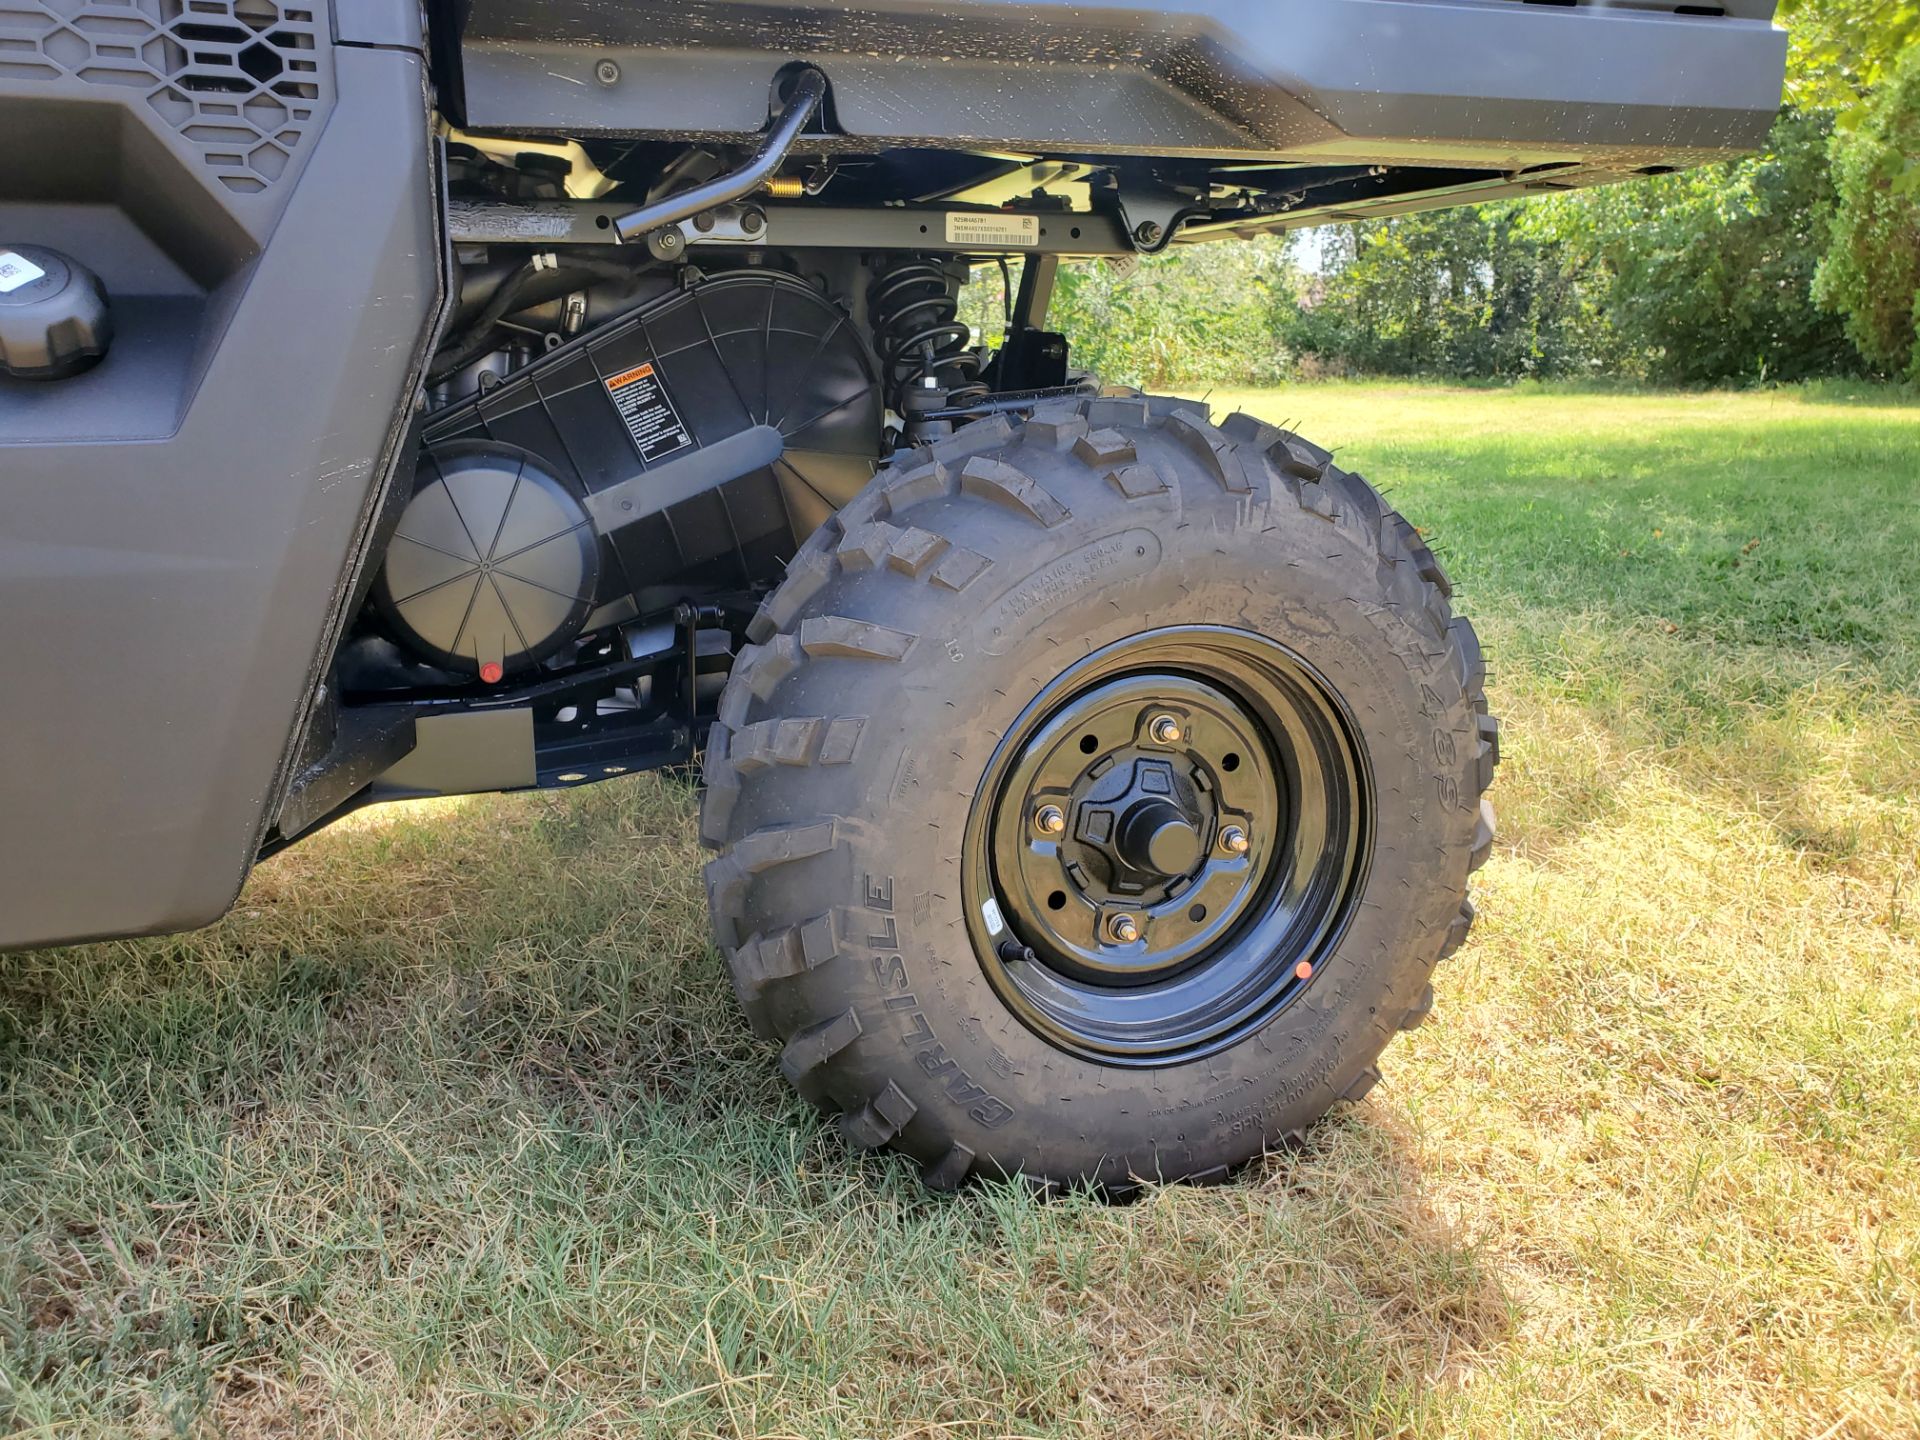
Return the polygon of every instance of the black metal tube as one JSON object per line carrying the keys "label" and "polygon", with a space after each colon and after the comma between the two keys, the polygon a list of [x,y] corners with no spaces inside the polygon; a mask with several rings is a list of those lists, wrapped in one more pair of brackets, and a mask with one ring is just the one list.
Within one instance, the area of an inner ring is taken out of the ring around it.
{"label": "black metal tube", "polygon": [[[631,241],[657,229],[743,197],[763,185],[776,171],[826,94],[826,80],[821,71],[808,67],[795,72],[791,89],[758,151],[747,165],[645,206],[615,220],[613,229],[621,241]],[[776,78],[774,94],[777,101],[780,81]]]}
{"label": "black metal tube", "polygon": [[629,281],[640,272],[638,267],[598,259],[569,257],[562,261],[549,252],[531,258],[500,281],[476,318],[460,339],[442,347],[429,371],[428,384],[441,383],[490,349],[495,329],[501,319],[518,307],[524,295],[542,273],[567,277],[557,294],[577,286],[582,276]]}
{"label": "black metal tube", "polygon": [[443,347],[431,365],[427,379],[429,385],[439,384],[483,353],[490,342],[496,325],[528,283],[540,270],[555,265],[554,256],[547,254],[532,257],[499,284],[464,337],[450,347]]}

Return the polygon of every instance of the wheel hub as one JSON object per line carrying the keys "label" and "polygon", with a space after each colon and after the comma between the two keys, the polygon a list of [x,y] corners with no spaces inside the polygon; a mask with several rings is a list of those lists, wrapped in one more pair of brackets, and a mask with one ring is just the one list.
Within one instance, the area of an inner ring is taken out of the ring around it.
{"label": "wheel hub", "polygon": [[1289,651],[1245,632],[1194,627],[1149,633],[1082,662],[1042,695],[1001,744],[968,826],[968,882],[981,897],[968,909],[983,918],[982,959],[1030,1021],[1067,1048],[1145,1058],[1197,1045],[1307,982],[1320,946],[1338,919],[1360,859],[1360,765],[1336,706]]}
{"label": "wheel hub", "polygon": [[1204,852],[1203,832],[1212,822],[1190,761],[1182,761],[1178,775],[1174,760],[1150,756],[1136,756],[1124,761],[1102,756],[1109,768],[1075,806],[1072,833],[1084,851],[1082,861],[1068,874],[1084,887],[1088,879],[1111,897],[1138,895],[1155,886],[1164,886],[1194,872]]}
{"label": "wheel hub", "polygon": [[1023,939],[1042,961],[1064,974],[1134,983],[1171,973],[1188,963],[1242,911],[1270,856],[1230,853],[1217,842],[1229,826],[1245,836],[1278,831],[1281,795],[1256,723],[1233,696],[1206,681],[1166,670],[1121,676],[1077,696],[1021,748],[1010,776],[1023,796],[1001,822],[1009,861],[1005,902]]}

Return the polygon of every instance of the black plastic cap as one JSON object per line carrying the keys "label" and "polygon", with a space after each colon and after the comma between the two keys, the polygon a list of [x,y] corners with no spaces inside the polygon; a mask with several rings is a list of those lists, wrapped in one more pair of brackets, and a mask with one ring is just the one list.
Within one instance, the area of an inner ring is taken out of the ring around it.
{"label": "black plastic cap", "polygon": [[19,379],[60,380],[89,368],[105,354],[111,342],[111,320],[104,288],[95,273],[59,252],[42,247],[0,243],[0,374]]}
{"label": "black plastic cap", "polygon": [[580,633],[598,591],[599,543],[581,498],[526,451],[482,442],[458,441],[428,451],[421,461],[421,482],[402,514],[371,595],[398,640],[448,671],[476,674],[489,684],[550,657]]}

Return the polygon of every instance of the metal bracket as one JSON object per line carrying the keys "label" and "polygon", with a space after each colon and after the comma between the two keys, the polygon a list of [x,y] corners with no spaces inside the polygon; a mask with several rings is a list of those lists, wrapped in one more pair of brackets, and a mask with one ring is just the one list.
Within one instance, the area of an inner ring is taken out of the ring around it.
{"label": "metal bracket", "polygon": [[682,701],[687,732],[690,739],[695,736],[700,727],[698,688],[700,668],[700,634],[703,626],[717,627],[725,625],[726,615],[722,609],[712,606],[701,606],[683,602],[675,611],[675,621],[681,633],[683,675],[682,680]]}
{"label": "metal bracket", "polygon": [[692,217],[654,230],[646,236],[646,245],[656,259],[671,261],[682,258],[691,245],[763,245],[768,227],[765,213],[759,206],[730,204],[703,211]]}
{"label": "metal bracket", "polygon": [[1121,227],[1136,250],[1143,254],[1156,254],[1170,246],[1185,220],[1208,214],[1207,207],[1177,193],[1165,190],[1141,190],[1122,187],[1115,194]]}
{"label": "metal bracket", "polygon": [[1017,297],[1009,324],[1011,330],[1037,330],[1043,328],[1057,278],[1058,256],[1051,254],[1029,256],[1023,265]]}

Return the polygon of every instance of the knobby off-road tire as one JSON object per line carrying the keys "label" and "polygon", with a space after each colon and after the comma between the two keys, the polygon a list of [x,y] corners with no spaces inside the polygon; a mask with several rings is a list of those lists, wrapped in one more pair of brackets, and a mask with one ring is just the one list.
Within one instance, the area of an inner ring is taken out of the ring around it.
{"label": "knobby off-road tire", "polygon": [[[1301,1133],[1337,1101],[1366,1095],[1384,1044],[1430,1013],[1432,968],[1462,943],[1473,916],[1466,885],[1493,843],[1493,812],[1482,798],[1497,760],[1497,724],[1486,713],[1482,655],[1471,625],[1449,612],[1450,582],[1417,532],[1364,481],[1297,436],[1237,413],[1216,429],[1202,403],[1111,397],[1050,403],[1025,424],[980,420],[935,445],[904,450],[807,543],[753,622],[707,746],[702,840],[721,851],[705,872],[716,936],[755,1031],[783,1042],[781,1070],[855,1142],[905,1151],[938,1189],[979,1173],[1124,1189],[1145,1180],[1207,1179]],[[1064,672],[1144,632],[1218,626],[1191,634],[1272,637],[1311,669],[1295,688],[1333,696],[1359,758],[1358,853],[1346,901],[1304,981],[1281,976],[1279,998],[1228,1035],[1166,1059],[1091,1051],[1017,1009],[964,872],[986,777],[1010,732],[1031,733],[1036,698]]]}

